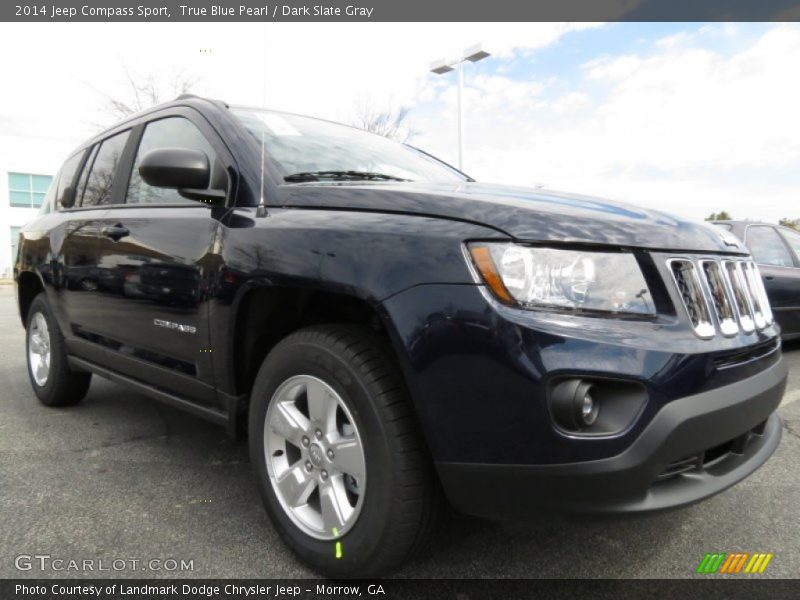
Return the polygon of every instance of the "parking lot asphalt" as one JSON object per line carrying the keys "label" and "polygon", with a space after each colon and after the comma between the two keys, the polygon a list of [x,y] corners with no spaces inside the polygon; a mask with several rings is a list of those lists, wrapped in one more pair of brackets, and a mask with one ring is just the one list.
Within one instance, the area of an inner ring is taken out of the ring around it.
{"label": "parking lot asphalt", "polygon": [[[283,546],[263,510],[251,472],[245,443],[228,440],[223,429],[95,377],[84,402],[69,409],[49,409],[40,405],[31,391],[25,367],[24,334],[17,315],[12,286],[0,286],[0,577],[268,577],[313,577]],[[784,347],[790,370],[789,388],[779,411],[785,425],[782,443],[771,460],[747,480],[708,501],[680,510],[647,516],[595,519],[555,519],[527,525],[498,523],[457,516],[449,517],[430,551],[416,558],[395,575],[399,577],[536,577],[692,577],[706,551],[772,552],[775,556],[762,577],[797,577],[800,573],[800,482],[800,343]],[[127,561],[122,571],[80,571],[18,570],[16,556],[39,554],[66,560],[102,560],[107,568],[114,559]],[[172,571],[168,559],[192,561],[192,571]],[[163,561],[160,570],[141,570],[152,559]]]}

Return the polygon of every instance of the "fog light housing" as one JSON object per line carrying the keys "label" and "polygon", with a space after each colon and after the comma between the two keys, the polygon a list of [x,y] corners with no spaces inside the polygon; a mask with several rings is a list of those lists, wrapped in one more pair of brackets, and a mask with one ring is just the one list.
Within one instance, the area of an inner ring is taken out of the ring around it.
{"label": "fog light housing", "polygon": [[642,413],[648,398],[648,392],[643,383],[629,380],[591,376],[559,374],[547,382],[547,391],[549,412],[555,426],[560,432],[580,437],[599,437],[619,434],[632,426],[638,415]]}
{"label": "fog light housing", "polygon": [[599,403],[593,398],[594,384],[580,379],[571,379],[561,382],[552,390],[551,405],[554,417],[558,424],[568,431],[581,431],[590,427],[597,421],[600,409]]}

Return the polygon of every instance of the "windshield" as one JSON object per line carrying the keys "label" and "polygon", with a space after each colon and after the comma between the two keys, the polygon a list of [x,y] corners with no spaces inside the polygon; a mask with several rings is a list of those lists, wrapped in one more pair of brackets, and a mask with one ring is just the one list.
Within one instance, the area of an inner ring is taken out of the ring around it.
{"label": "windshield", "polygon": [[232,112],[260,144],[263,137],[266,154],[279,165],[287,182],[297,182],[335,180],[411,181],[442,182],[465,181],[465,177],[450,167],[420,151],[378,135],[347,126],[302,116],[253,109],[233,108]]}

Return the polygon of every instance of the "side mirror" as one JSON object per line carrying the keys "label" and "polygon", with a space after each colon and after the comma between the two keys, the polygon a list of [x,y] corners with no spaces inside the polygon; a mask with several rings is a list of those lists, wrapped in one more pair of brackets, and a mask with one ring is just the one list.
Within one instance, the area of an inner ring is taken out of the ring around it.
{"label": "side mirror", "polygon": [[163,148],[150,151],[142,159],[139,166],[139,174],[147,184],[155,187],[174,188],[178,189],[187,188],[198,190],[207,188],[210,180],[210,170],[208,157],[200,151],[183,148]]}
{"label": "side mirror", "polygon": [[63,191],[60,199],[58,199],[61,207],[65,209],[73,208],[76,198],[76,189],[71,186],[66,186]]}
{"label": "side mirror", "polygon": [[146,183],[154,187],[175,188],[180,195],[188,199],[200,201],[210,205],[222,205],[228,196],[226,190],[214,189],[208,189],[211,181],[211,171],[208,158],[203,152],[184,148],[163,148],[150,151],[142,159],[139,166],[139,174]]}

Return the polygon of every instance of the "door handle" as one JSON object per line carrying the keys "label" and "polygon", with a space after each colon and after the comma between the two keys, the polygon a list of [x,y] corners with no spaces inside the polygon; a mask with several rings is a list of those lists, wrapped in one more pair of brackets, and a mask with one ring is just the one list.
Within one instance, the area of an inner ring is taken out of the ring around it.
{"label": "door handle", "polygon": [[771,275],[768,275],[764,276],[765,279],[771,281],[772,279],[773,281],[775,277]]}
{"label": "door handle", "polygon": [[120,239],[129,235],[130,231],[125,227],[120,224],[113,226],[106,226],[101,229],[101,234],[106,237],[110,238],[115,241],[117,241]]}

